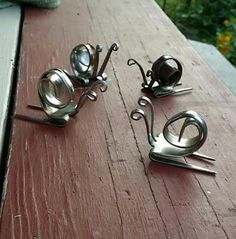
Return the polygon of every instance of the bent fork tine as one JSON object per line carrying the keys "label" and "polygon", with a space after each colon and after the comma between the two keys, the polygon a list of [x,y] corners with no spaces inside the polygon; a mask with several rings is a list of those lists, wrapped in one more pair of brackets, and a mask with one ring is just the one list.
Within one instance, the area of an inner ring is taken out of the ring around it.
{"label": "bent fork tine", "polygon": [[39,110],[43,111],[43,107],[38,105],[27,105],[27,107],[35,110]]}
{"label": "bent fork tine", "polygon": [[56,123],[55,124],[52,120],[48,119],[42,119],[30,116],[23,115],[19,114],[15,114],[14,117],[15,118],[16,118],[23,121],[29,121],[33,123],[37,123],[51,126],[58,127],[63,127],[65,126],[67,122],[66,120],[64,121],[59,121]]}
{"label": "bent fork tine", "polygon": [[209,169],[194,165],[183,162],[177,161],[178,160],[173,160],[165,158],[163,158],[157,157],[159,158],[154,158],[150,156],[150,157],[153,161],[169,165],[174,166],[180,167],[188,169],[202,172],[211,174],[215,175],[216,173],[216,171],[210,170]]}
{"label": "bent fork tine", "polygon": [[195,156],[199,158],[199,159],[203,159],[212,161],[216,161],[215,158],[202,154],[198,153],[199,152],[195,152],[189,156]]}

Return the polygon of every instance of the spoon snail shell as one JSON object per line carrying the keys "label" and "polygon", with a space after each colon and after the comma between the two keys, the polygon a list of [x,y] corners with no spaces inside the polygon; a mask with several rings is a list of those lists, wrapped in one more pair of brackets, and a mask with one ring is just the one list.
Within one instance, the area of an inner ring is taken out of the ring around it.
{"label": "spoon snail shell", "polygon": [[[204,144],[207,137],[207,125],[205,121],[202,116],[198,113],[197,112],[188,110],[189,111],[185,111],[178,113],[170,118],[166,123],[164,127],[162,132],[164,137],[166,141],[174,147],[178,148],[178,151],[176,148],[176,156],[185,156],[190,155],[194,152],[201,148],[202,145]],[[179,136],[173,135],[169,129],[169,126],[180,119],[185,119],[185,120],[181,128]],[[189,126],[194,126],[197,130],[198,134],[196,136],[189,138],[183,138],[184,133],[185,129]]]}
{"label": "spoon snail shell", "polygon": [[23,115],[19,114],[15,114],[15,118],[26,121],[31,121],[29,122],[44,124],[52,126],[61,127],[65,126],[68,123],[69,119],[77,114],[83,106],[87,99],[93,101],[97,101],[97,95],[95,91],[94,91],[96,86],[100,87],[101,92],[107,91],[106,76],[104,72],[101,76],[97,76],[97,80],[86,90],[82,93],[80,97],[78,102],[75,102],[75,89],[66,72],[62,70],[58,69],[50,69],[42,75],[39,80],[38,87],[38,93],[41,105],[42,106],[28,105],[29,109],[30,108],[38,110],[43,110],[44,112],[49,118],[42,119],[32,116]]}
{"label": "spoon snail shell", "polygon": [[74,74],[74,76],[69,77],[74,80],[78,84],[81,86],[85,86],[96,80],[96,76],[100,76],[103,74],[107,64],[111,55],[112,51],[116,51],[119,49],[119,45],[117,43],[113,43],[109,49],[102,65],[98,73],[98,69],[99,59],[99,54],[102,50],[101,46],[97,44],[96,48],[91,45],[92,44],[86,43],[88,44],[81,44],[76,46],[72,51],[70,57],[70,62],[72,70]]}
{"label": "spoon snail shell", "polygon": [[[105,92],[107,88],[107,84],[106,83],[107,77],[104,71],[108,62],[112,52],[118,50],[120,46],[116,43],[113,43],[109,49],[102,65],[98,73],[99,54],[102,49],[98,44],[95,49],[90,43],[77,45],[72,51],[70,57],[70,61],[73,72],[74,75],[70,75],[66,70],[57,69],[57,68],[46,71],[39,80],[38,85],[38,95],[40,100],[41,106],[29,105],[27,107],[38,110],[43,110],[44,112],[49,118],[42,119],[32,116],[23,115],[19,114],[15,114],[15,118],[22,120],[54,126],[62,127],[66,125],[70,118],[76,115],[87,100],[96,101],[97,95],[94,90],[96,86],[99,86],[101,91]],[[75,90],[78,86],[87,87],[89,84],[89,88],[84,91],[81,95],[78,102],[75,102]]]}
{"label": "spoon snail shell", "polygon": [[73,86],[70,80],[67,76],[62,70],[58,69],[50,69],[49,71],[45,72],[39,80],[38,85],[38,93],[40,101],[44,111],[50,118],[59,119],[63,119],[68,120],[68,114],[76,107],[73,101],[75,96],[75,91]]}
{"label": "spoon snail shell", "polygon": [[68,121],[70,116],[73,116],[77,114],[79,110],[84,104],[86,97],[92,101],[96,101],[98,95],[93,91],[95,86],[99,86],[101,91],[104,92],[107,90],[107,85],[105,81],[106,79],[106,75],[101,76],[97,77],[97,81],[92,84],[90,88],[81,95],[78,103],[74,102],[75,94],[75,90],[70,80],[67,75],[63,70],[57,69],[51,69],[43,74],[39,81],[38,86],[38,92],[40,101],[44,111],[49,117],[56,120],[56,119]]}

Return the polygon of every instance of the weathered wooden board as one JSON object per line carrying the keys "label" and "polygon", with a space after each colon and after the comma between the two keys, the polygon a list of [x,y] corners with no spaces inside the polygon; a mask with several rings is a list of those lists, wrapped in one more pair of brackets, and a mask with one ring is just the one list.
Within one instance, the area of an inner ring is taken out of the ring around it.
{"label": "weathered wooden board", "polygon": [[[0,158],[2,156],[2,151],[4,140],[6,125],[8,119],[9,101],[10,103],[11,92],[15,62],[16,53],[18,41],[19,29],[20,25],[21,11],[20,7],[16,6],[15,7],[11,7],[4,9],[0,9],[0,68]],[[1,158],[0,159],[1,163]]]}
{"label": "weathered wooden board", "polygon": [[[236,194],[235,157],[236,99],[224,85],[201,60],[182,35],[152,0],[135,0],[74,1],[64,0],[60,8],[52,11],[31,8],[26,9],[25,16],[20,64],[21,65],[16,106],[16,113],[37,114],[26,108],[27,103],[37,102],[36,86],[38,77],[49,68],[59,67],[69,69],[69,55],[72,48],[79,43],[89,42],[93,44],[100,43],[107,47],[115,41],[120,42],[120,50],[113,55],[106,72],[110,78],[108,91],[94,103],[88,102],[77,117],[66,128],[56,129],[15,120],[13,135],[6,200],[1,222],[1,231],[0,238],[221,238],[236,238]],[[168,166],[151,163],[148,157],[148,145],[143,122],[133,122],[128,115],[137,105],[137,99],[143,94],[140,90],[141,78],[137,69],[126,66],[127,59],[132,57],[139,61],[148,70],[153,61],[162,54],[171,54],[180,60],[184,67],[183,81],[184,86],[193,86],[194,91],[190,94],[153,100],[157,121],[155,127],[157,131],[161,130],[167,118],[180,111],[187,109],[193,109],[204,115],[209,126],[209,138],[200,152],[216,157],[217,161],[213,164],[200,163],[202,165],[217,170],[218,174],[214,177]]]}

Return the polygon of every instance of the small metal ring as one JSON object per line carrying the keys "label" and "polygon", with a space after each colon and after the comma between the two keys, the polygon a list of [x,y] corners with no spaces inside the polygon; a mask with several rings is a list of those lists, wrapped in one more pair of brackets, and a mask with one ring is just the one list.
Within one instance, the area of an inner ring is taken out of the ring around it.
{"label": "small metal ring", "polygon": [[[58,69],[50,69],[50,70],[44,73],[41,77],[38,84],[38,91],[41,99],[48,104],[54,107],[64,107],[70,102],[74,99],[74,88],[71,82],[64,72],[62,70]],[[67,92],[68,100],[65,102],[60,101],[55,95],[58,89],[59,88],[64,88]],[[49,87],[53,85],[54,91],[55,92],[52,92],[52,88]]]}
{"label": "small metal ring", "polygon": [[[198,150],[204,143],[207,137],[207,125],[205,121],[201,115],[194,111],[184,111],[175,115],[168,120],[165,125],[163,129],[163,135],[166,141],[172,145],[176,147],[181,149],[182,152],[184,149],[184,154],[189,154]],[[181,131],[179,137],[173,134],[169,131],[169,126],[176,121],[183,118],[187,118],[186,119],[181,129]],[[188,125],[192,125],[196,127],[198,131],[198,135],[191,138],[182,138],[183,133],[185,129]]]}
{"label": "small metal ring", "polygon": [[93,46],[88,43],[86,44],[81,44],[76,46],[72,51],[70,57],[70,61],[72,69],[76,77],[87,78],[89,78],[93,76],[95,71],[97,70],[98,64],[98,52]]}
{"label": "small metal ring", "polygon": [[[73,101],[75,96],[75,93],[74,88],[70,80],[67,76],[62,70],[58,69],[50,69],[50,70],[44,73],[40,79],[38,85],[38,91],[39,97],[41,101],[41,104],[46,114],[50,117],[59,119],[67,117],[68,113],[73,110],[75,106],[74,105]],[[66,98],[62,99],[60,99],[61,95],[60,95],[62,90],[63,91],[62,93],[66,93]]]}
{"label": "small metal ring", "polygon": [[[156,76],[157,78],[156,73],[159,77],[161,68],[167,61],[172,60],[177,64],[177,66],[178,70],[180,74],[179,73],[179,77],[178,77],[172,82],[170,83],[172,84],[168,84],[168,86],[171,85],[176,85],[179,81],[182,75],[182,66],[178,60],[171,56],[165,55],[161,56],[156,62],[155,61],[152,67],[152,71],[155,72],[155,78]],[[156,79],[158,82],[160,86],[165,85],[165,83],[160,80],[162,79]],[[157,64],[157,69],[155,69],[155,67]]]}

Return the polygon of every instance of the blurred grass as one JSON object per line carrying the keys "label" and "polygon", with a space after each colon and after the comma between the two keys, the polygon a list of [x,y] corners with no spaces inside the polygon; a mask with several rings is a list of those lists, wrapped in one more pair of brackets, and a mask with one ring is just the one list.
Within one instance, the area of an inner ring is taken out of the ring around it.
{"label": "blurred grass", "polygon": [[179,29],[187,38],[215,45],[227,59],[236,65],[236,0],[167,0],[155,0],[162,8]]}

